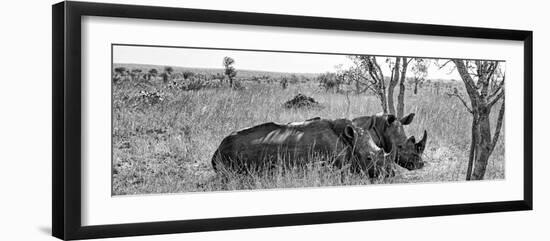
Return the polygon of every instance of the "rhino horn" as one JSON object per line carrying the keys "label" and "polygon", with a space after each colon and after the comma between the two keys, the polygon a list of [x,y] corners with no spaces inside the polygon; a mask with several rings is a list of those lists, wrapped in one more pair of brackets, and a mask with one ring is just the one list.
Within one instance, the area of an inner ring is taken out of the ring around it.
{"label": "rhino horn", "polygon": [[424,150],[426,145],[427,137],[427,131],[425,130],[422,138],[417,144],[416,142],[416,147],[419,153],[423,153]]}

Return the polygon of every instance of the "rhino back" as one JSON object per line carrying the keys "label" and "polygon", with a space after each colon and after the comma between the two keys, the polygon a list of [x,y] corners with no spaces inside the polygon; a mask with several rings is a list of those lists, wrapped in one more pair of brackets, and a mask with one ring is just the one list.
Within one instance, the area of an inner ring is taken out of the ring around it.
{"label": "rhino back", "polygon": [[336,159],[345,158],[345,145],[332,129],[331,122],[326,120],[316,120],[300,123],[290,123],[286,125],[282,125],[273,123],[268,123],[234,132],[223,140],[217,151],[218,158],[226,164],[236,165],[253,165],[257,166],[270,165],[280,161],[287,163],[300,163],[307,162],[312,156],[319,155],[330,155]]}

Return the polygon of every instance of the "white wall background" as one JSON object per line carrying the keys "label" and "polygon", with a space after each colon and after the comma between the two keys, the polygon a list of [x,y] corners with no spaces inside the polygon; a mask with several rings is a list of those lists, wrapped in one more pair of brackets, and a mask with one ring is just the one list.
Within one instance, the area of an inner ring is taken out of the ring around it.
{"label": "white wall background", "polygon": [[[545,55],[550,54],[550,28],[547,4],[543,1],[487,1],[465,0],[450,2],[435,0],[397,0],[391,1],[341,0],[337,1],[295,0],[262,1],[248,0],[156,0],[119,0],[110,2],[165,5],[196,8],[322,16],[349,18],[489,27],[534,30],[534,211],[393,220],[246,230],[124,238],[119,240],[228,240],[333,240],[356,239],[389,240],[421,239],[428,240],[549,240],[547,228],[550,217],[550,200],[548,172],[550,165],[545,154],[545,135],[550,134],[546,121],[550,116],[547,106],[550,96],[546,92],[550,85],[545,69],[548,62]],[[54,240],[49,233],[51,229],[51,6],[55,1],[28,0],[5,2],[0,9],[1,26],[0,63],[3,78],[0,82],[0,189],[2,194],[0,200],[0,240]]]}

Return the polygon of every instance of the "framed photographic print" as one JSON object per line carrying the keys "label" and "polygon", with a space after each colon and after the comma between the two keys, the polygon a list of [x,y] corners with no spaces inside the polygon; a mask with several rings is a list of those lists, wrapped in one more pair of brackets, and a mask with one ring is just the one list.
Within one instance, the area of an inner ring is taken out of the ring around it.
{"label": "framed photographic print", "polygon": [[532,31],[527,31],[237,12],[78,2],[55,3],[53,12],[53,236],[63,239],[79,239],[344,222],[524,210],[532,210]]}

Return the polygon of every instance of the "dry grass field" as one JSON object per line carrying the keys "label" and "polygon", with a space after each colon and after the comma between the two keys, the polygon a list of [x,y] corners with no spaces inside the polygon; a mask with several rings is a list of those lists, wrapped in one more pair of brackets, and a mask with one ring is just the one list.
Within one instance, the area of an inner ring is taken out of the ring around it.
{"label": "dry grass field", "polygon": [[[224,137],[236,130],[272,121],[280,123],[295,122],[318,116],[326,119],[347,118],[374,114],[381,111],[378,100],[374,96],[336,93],[319,88],[317,82],[312,82],[289,84],[285,90],[277,83],[263,83],[255,81],[242,81],[243,90],[235,90],[228,87],[210,88],[188,91],[171,88],[157,79],[152,81],[139,80],[114,83],[112,100],[113,110],[112,146],[113,150],[112,169],[113,180],[112,187],[113,195],[232,190],[274,188],[310,187],[340,185],[358,185],[380,183],[404,183],[462,181],[465,177],[470,140],[471,116],[457,99],[441,93],[437,94],[428,87],[420,89],[416,96],[409,89],[406,98],[405,113],[416,112],[415,120],[404,130],[410,135],[420,136],[425,128],[428,132],[428,143],[423,157],[427,164],[424,168],[414,171],[399,169],[395,177],[378,180],[371,180],[359,174],[342,173],[325,166],[312,165],[289,170],[282,170],[271,175],[258,174],[246,176],[235,176],[226,181],[216,175],[211,166],[212,155]],[[500,139],[489,161],[485,179],[504,179],[504,137]],[[323,108],[297,109],[286,109],[282,105],[299,93],[312,97],[321,104]]]}

